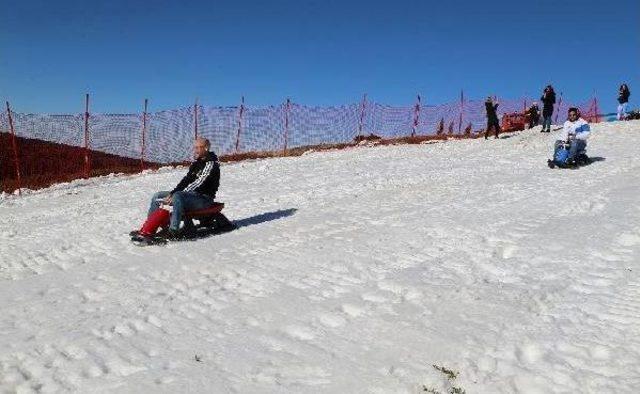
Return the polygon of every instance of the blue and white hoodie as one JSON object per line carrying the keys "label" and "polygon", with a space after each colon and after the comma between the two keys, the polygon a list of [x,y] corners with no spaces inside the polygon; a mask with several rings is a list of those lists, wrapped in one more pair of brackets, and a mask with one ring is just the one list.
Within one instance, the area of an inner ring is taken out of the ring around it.
{"label": "blue and white hoodie", "polygon": [[582,118],[580,118],[572,122],[568,120],[563,124],[562,140],[568,140],[570,135],[574,135],[576,139],[586,141],[590,135],[590,125]]}

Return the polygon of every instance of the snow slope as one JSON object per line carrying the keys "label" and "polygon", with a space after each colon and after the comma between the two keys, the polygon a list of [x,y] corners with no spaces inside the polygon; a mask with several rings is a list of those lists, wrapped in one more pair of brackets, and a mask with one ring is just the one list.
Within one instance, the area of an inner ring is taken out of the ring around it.
{"label": "snow slope", "polygon": [[127,233],[142,222],[151,192],[173,187],[186,170],[166,169],[134,176],[113,176],[61,185],[19,197],[4,195],[0,202],[0,392],[174,392],[417,393],[425,389],[448,392],[456,388],[472,393],[634,393],[640,385],[640,148],[640,121],[594,124],[588,153],[602,160],[578,170],[550,170],[545,166],[555,136],[529,131],[494,139],[353,149],[224,165],[219,200],[227,202],[226,214],[242,227],[237,231],[196,241],[142,248],[130,244]]}

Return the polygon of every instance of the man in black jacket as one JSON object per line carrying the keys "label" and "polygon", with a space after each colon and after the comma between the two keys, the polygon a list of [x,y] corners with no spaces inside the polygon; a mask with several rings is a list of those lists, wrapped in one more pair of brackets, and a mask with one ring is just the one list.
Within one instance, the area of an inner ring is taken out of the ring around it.
{"label": "man in black jacket", "polygon": [[220,172],[219,162],[215,153],[209,151],[211,142],[204,138],[197,138],[194,145],[194,152],[195,160],[190,166],[187,174],[172,191],[163,191],[153,194],[148,214],[152,213],[163,205],[171,205],[172,207],[169,229],[170,236],[179,237],[180,225],[184,211],[198,210],[210,207],[214,201],[215,196],[219,186]]}
{"label": "man in black jacket", "polygon": [[495,128],[495,137],[497,140],[500,131],[500,127],[497,112],[498,103],[494,103],[490,95],[485,102],[485,106],[487,119],[487,128],[485,134],[485,139],[487,139],[491,128]]}
{"label": "man in black jacket", "polygon": [[551,132],[551,119],[553,112],[556,99],[555,91],[551,85],[547,85],[544,90],[541,100],[543,103],[543,109],[542,113],[543,117],[543,123],[541,132]]}

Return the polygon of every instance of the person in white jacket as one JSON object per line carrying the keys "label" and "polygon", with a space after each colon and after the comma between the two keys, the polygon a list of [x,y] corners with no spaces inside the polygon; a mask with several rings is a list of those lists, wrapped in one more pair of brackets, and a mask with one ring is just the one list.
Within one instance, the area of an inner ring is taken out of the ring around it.
{"label": "person in white jacket", "polygon": [[587,142],[591,132],[589,124],[584,119],[580,117],[580,113],[578,109],[574,107],[568,109],[568,120],[563,124],[562,140],[557,140],[555,144],[556,149],[565,143],[569,143],[570,145],[569,149],[568,164],[572,164],[575,163],[576,156],[586,150]]}

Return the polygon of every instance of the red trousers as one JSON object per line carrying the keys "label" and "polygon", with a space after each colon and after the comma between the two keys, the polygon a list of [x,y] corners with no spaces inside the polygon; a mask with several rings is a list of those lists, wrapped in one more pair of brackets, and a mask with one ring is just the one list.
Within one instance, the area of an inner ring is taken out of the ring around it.
{"label": "red trousers", "polygon": [[168,227],[170,220],[171,212],[161,208],[156,210],[148,216],[141,229],[139,234],[146,235],[154,235],[160,227]]}

